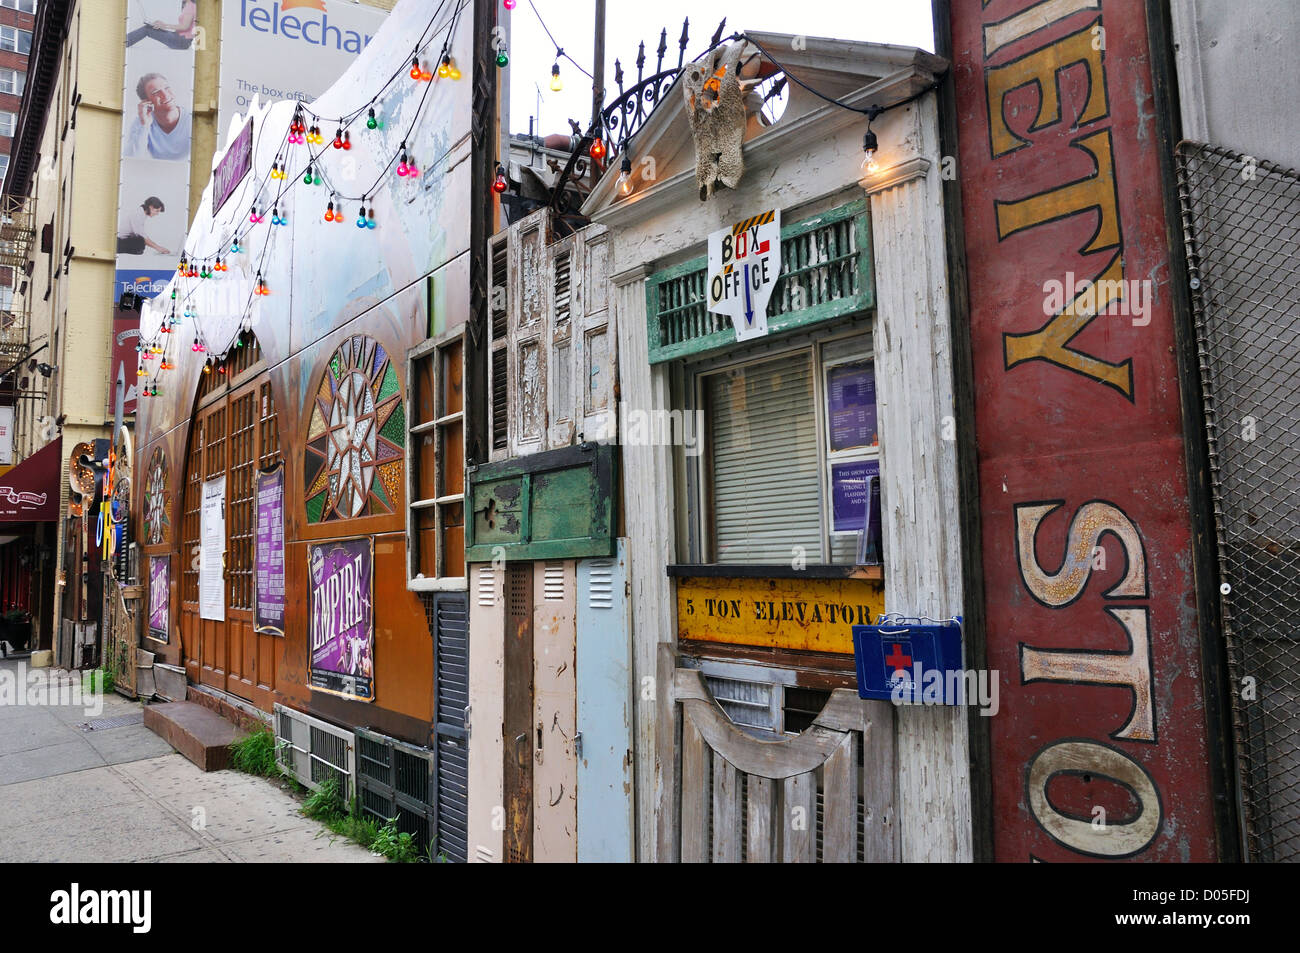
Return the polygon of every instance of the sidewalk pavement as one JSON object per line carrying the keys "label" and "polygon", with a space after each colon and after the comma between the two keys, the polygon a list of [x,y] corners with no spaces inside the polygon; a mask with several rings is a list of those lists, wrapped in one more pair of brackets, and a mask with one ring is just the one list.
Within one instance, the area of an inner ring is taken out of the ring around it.
{"label": "sidewalk pavement", "polygon": [[[89,712],[80,705],[18,705],[0,691],[0,862],[379,862],[383,859],[298,813],[299,801],[270,781],[231,770],[204,773],[144,726],[142,705],[110,692],[103,699],[103,712]],[[27,672],[24,660],[0,659],[0,679],[10,679],[22,692]],[[79,673],[52,673],[68,685],[79,681]],[[107,719],[114,721],[87,732],[82,725]]]}

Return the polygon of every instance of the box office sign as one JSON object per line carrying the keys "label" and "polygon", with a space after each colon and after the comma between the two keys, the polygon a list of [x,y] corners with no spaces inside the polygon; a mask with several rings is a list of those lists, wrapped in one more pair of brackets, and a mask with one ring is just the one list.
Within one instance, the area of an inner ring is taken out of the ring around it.
{"label": "box office sign", "polygon": [[373,545],[370,537],[313,544],[309,547],[309,567],[311,598],[311,687],[366,701],[374,700]]}
{"label": "box office sign", "polygon": [[683,639],[789,650],[853,654],[853,625],[868,625],[884,611],[883,587],[876,581],[860,579],[745,578],[687,577],[678,580],[677,593],[678,636]]}
{"label": "box office sign", "polygon": [[708,306],[710,311],[729,316],[734,324],[737,342],[768,334],[767,307],[781,268],[780,243],[780,210],[769,210],[710,234],[708,241]]}

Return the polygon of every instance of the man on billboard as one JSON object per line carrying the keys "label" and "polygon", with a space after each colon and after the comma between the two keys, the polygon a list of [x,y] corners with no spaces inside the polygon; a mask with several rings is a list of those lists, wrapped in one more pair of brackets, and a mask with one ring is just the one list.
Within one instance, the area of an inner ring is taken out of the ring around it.
{"label": "man on billboard", "polygon": [[169,82],[161,73],[151,72],[141,77],[136,86],[139,102],[137,106],[138,122],[131,122],[125,150],[125,157],[170,160],[185,159],[189,157],[192,118],[190,112],[176,100]]}

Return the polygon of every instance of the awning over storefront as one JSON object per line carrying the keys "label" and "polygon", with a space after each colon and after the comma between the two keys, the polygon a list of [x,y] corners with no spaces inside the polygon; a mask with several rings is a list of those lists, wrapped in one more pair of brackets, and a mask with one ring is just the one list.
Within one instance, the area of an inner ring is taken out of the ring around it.
{"label": "awning over storefront", "polygon": [[54,521],[58,519],[60,503],[61,438],[55,440],[0,477],[0,523]]}

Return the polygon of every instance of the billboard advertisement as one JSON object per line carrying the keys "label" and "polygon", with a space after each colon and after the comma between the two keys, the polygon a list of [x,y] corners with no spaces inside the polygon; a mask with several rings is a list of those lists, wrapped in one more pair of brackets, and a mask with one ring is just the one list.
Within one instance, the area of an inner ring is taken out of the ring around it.
{"label": "billboard advertisement", "polygon": [[[164,287],[181,252],[189,224],[189,186],[193,114],[195,48],[201,36],[196,0],[139,0],[129,5],[126,23],[126,46],[116,252],[116,282],[118,299],[127,289],[150,298]],[[119,369],[125,371],[126,388],[125,413],[134,414],[137,392],[135,341],[128,333],[133,322],[138,332],[138,317],[118,312],[114,324],[108,403],[113,408]],[[130,340],[129,349],[118,342]]]}
{"label": "billboard advertisement", "polygon": [[994,0],[951,5],[962,210],[968,269],[985,592],[987,665],[1002,676],[1001,712],[990,721],[993,853],[995,860],[1056,862],[1083,860],[1214,861],[1217,849],[1193,567],[1192,515],[1185,461],[1166,232],[1144,5],[1117,0],[1065,5]]}
{"label": "billboard advertisement", "polygon": [[246,116],[255,96],[264,104],[284,100],[312,101],[329,88],[355,60],[357,55],[367,46],[385,19],[386,11],[343,0],[230,0],[222,5],[220,87],[218,111],[218,138],[223,142],[235,114]]}

